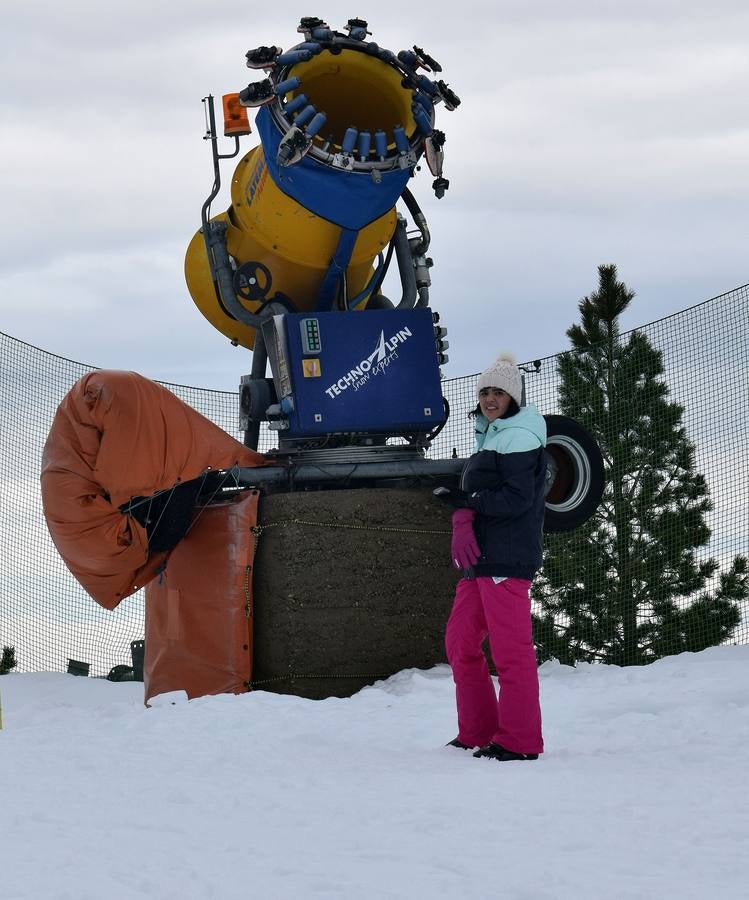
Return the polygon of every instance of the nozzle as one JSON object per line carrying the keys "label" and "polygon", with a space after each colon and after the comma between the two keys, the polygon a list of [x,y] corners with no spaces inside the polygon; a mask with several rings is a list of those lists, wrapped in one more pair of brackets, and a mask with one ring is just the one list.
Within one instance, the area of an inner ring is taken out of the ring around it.
{"label": "nozzle", "polygon": [[371,146],[371,133],[368,131],[363,131],[359,133],[358,144],[358,149],[360,161],[365,162],[368,158]]}
{"label": "nozzle", "polygon": [[250,50],[246,53],[247,67],[255,69],[263,69],[270,70],[276,63],[276,58],[282,51],[281,47],[273,46],[261,46]]}
{"label": "nozzle", "polygon": [[288,93],[297,89],[301,84],[300,78],[294,76],[277,83],[273,88],[274,93],[278,96],[283,96]]}
{"label": "nozzle", "polygon": [[244,90],[239,93],[239,102],[242,106],[255,108],[271,102],[276,98],[272,82],[268,78],[262,81],[249,84]]}
{"label": "nozzle", "polygon": [[418,59],[419,64],[430,71],[437,72],[441,72],[443,67],[432,57],[421,48],[415,45],[414,44],[413,50]]}
{"label": "nozzle", "polygon": [[374,135],[375,141],[375,148],[376,154],[381,160],[385,158],[387,154],[387,148],[388,144],[387,137],[384,131],[380,130],[377,130]]}
{"label": "nozzle", "polygon": [[301,128],[307,125],[314,117],[317,111],[314,105],[308,104],[296,117],[294,123],[297,126]]}
{"label": "nozzle", "polygon": [[312,139],[298,126],[294,124],[281,141],[278,148],[277,157],[277,164],[284,167],[292,165],[300,161],[309,150],[312,144]]}
{"label": "nozzle", "polygon": [[279,55],[274,63],[279,66],[286,66],[308,61],[312,58],[312,50],[308,48],[298,48]]}
{"label": "nozzle", "polygon": [[354,127],[348,127],[345,132],[342,144],[342,152],[348,154],[352,153],[356,144],[358,134],[358,130]]}
{"label": "nozzle", "polygon": [[307,126],[305,131],[309,137],[313,137],[318,134],[325,124],[327,120],[327,115],[323,112],[318,112]]}
{"label": "nozzle", "polygon": [[421,105],[414,103],[412,106],[412,113],[420,132],[426,136],[430,134],[434,130],[429,116]]}
{"label": "nozzle", "polygon": [[394,139],[397,149],[401,153],[407,153],[410,148],[408,138],[402,125],[396,125],[393,130]]}
{"label": "nozzle", "polygon": [[321,19],[317,17],[302,17],[296,32],[303,33],[307,40],[324,41],[328,41],[332,39],[333,33],[327,24]]}
{"label": "nozzle", "polygon": [[301,93],[295,97],[284,107],[284,111],[287,116],[293,115],[307,106],[309,102],[305,94]]}
{"label": "nozzle", "polygon": [[444,81],[440,80],[436,82],[438,96],[443,100],[447,109],[451,111],[457,108],[457,107],[461,102],[460,98],[454,93]]}
{"label": "nozzle", "polygon": [[449,180],[441,177],[435,179],[432,186],[437,199],[441,199],[444,195],[446,191],[449,187]]}
{"label": "nozzle", "polygon": [[372,34],[368,30],[368,23],[364,19],[353,18],[348,20],[347,24],[344,28],[352,39],[364,41],[367,35]]}

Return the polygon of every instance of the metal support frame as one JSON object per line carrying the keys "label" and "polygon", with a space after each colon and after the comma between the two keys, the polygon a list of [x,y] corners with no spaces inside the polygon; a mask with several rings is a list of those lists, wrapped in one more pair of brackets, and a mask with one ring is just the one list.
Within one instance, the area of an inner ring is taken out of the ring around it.
{"label": "metal support frame", "polygon": [[253,468],[247,467],[237,467],[230,472],[237,486],[252,486],[291,490],[296,486],[306,488],[334,483],[355,486],[359,483],[401,479],[434,481],[456,479],[459,475],[466,460],[460,459],[428,460],[423,459],[406,461],[284,465]]}

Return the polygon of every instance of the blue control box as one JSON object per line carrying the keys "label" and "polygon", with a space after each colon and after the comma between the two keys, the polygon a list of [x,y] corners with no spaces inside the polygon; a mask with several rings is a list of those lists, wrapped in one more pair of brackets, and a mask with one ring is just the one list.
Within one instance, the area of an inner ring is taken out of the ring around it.
{"label": "blue control box", "polygon": [[290,425],[280,433],[285,437],[298,438],[335,433],[363,433],[393,435],[430,432],[445,419],[432,313],[428,308],[406,310],[378,310],[358,312],[321,312],[277,316],[263,328],[281,408]]}

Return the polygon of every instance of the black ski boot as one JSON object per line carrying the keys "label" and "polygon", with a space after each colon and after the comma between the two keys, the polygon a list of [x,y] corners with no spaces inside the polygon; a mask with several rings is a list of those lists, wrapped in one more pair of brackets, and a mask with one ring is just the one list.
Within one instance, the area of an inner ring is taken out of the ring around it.
{"label": "black ski boot", "polygon": [[473,746],[467,745],[460,741],[458,737],[456,737],[445,745],[447,747],[454,747],[463,750],[474,750]]}
{"label": "black ski boot", "polygon": [[519,753],[509,750],[498,744],[492,742],[480,748],[472,754],[475,757],[480,758],[484,757],[502,761],[538,760],[538,754],[527,754]]}

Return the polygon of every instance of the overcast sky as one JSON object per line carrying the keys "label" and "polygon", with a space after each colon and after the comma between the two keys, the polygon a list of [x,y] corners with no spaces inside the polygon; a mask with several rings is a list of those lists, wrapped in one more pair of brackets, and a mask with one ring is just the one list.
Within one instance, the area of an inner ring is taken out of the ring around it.
{"label": "overcast sky", "polygon": [[[545,356],[567,348],[565,331],[576,318],[578,300],[596,287],[598,264],[613,262],[637,297],[624,323],[627,328],[660,318],[749,281],[746,245],[749,190],[749,6],[745,0],[669,0],[422,3],[250,3],[233,0],[105,3],[4,0],[0,61],[2,124],[0,158],[3,222],[0,246],[0,330],[65,357],[100,367],[134,369],[151,378],[232,390],[250,366],[250,352],[234,347],[201,316],[188,295],[183,276],[184,254],[213,181],[209,147],[205,141],[201,97],[239,90],[251,79],[243,54],[257,44],[294,45],[300,15],[318,15],[339,30],[352,15],[368,19],[374,40],[394,51],[420,44],[443,64],[443,76],[464,101],[453,114],[438,106],[438,126],[447,133],[445,173],[451,186],[443,200],[434,200],[426,167],[410,185],[427,215],[433,238],[432,307],[440,311],[451,343],[448,377],[485,368],[502,349],[513,349],[521,360]],[[224,192],[213,208],[216,213],[229,205]],[[258,139],[243,138],[246,152]],[[222,172],[229,183],[232,162]]]}

